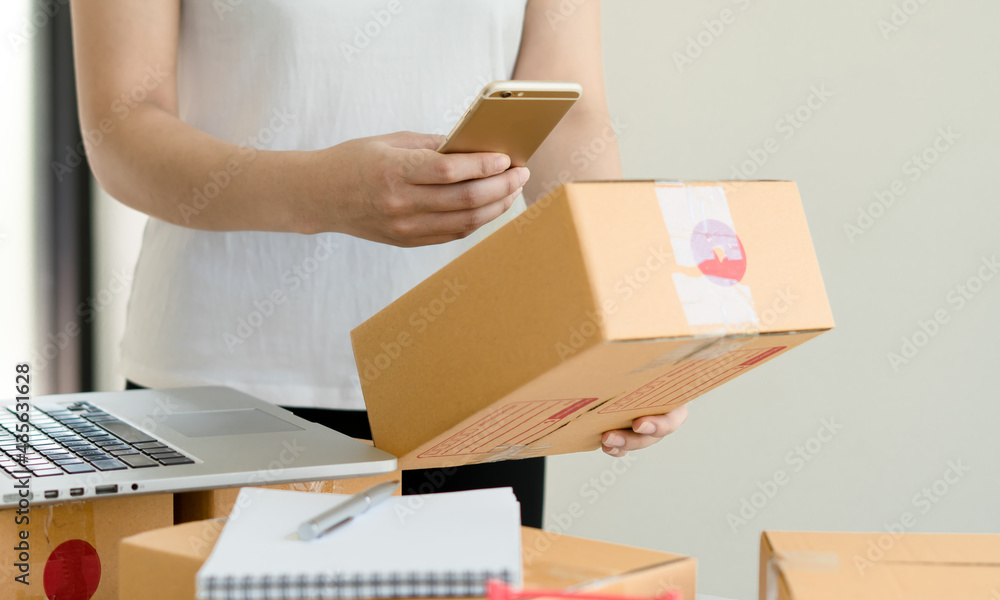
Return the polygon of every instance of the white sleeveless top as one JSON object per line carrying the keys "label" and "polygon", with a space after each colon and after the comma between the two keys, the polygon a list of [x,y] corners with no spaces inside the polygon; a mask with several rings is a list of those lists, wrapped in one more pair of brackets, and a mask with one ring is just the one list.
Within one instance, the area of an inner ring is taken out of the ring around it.
{"label": "white sleeveless top", "polygon": [[[526,0],[217,0],[183,0],[181,11],[178,77],[180,118],[222,140],[268,150],[314,150],[352,139],[406,130],[446,134],[486,83],[512,77],[520,43]],[[312,236],[264,232],[204,232],[150,219],[145,231],[129,303],[121,366],[124,377],[149,387],[224,384],[275,403],[295,406],[364,409],[349,331],[465,250],[500,223],[459,242],[407,250],[333,233]],[[522,199],[498,221],[505,222],[524,205]],[[212,193],[210,176],[201,192]]]}

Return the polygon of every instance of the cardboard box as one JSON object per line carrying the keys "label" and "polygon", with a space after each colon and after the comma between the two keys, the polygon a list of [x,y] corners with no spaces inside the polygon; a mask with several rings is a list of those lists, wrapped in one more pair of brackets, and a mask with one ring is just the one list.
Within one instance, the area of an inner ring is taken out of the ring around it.
{"label": "cardboard box", "polygon": [[629,427],[635,418],[669,411],[833,327],[833,321],[796,185],[790,182],[659,183],[653,182],[595,182],[566,184],[505,225],[351,332],[354,350],[376,446],[397,456],[403,469],[447,466],[598,449],[603,431]]}
{"label": "cardboard box", "polygon": [[[696,560],[689,557],[576,538],[530,528],[522,528],[525,587],[561,588],[578,585],[580,591],[603,591],[650,597],[675,589],[681,591],[685,600],[694,600],[695,594]],[[120,600],[193,600],[195,596],[195,575],[211,552],[225,522],[218,520],[193,522],[133,536],[121,542]]]}
{"label": "cardboard box", "polygon": [[992,600],[1000,597],[1000,535],[960,534],[927,534],[894,532],[858,533],[772,532],[764,531],[761,541],[759,600]]}
{"label": "cardboard box", "polygon": [[[0,600],[13,600],[78,598],[100,600],[114,600],[118,598],[119,565],[119,543],[121,539],[142,532],[167,526],[173,522],[171,494],[156,494],[33,506],[29,506],[27,513],[16,514],[19,509],[0,510],[0,539],[4,545],[0,553]],[[14,577],[26,574],[19,565],[21,550],[15,549],[23,541],[28,542],[27,585],[15,582]],[[17,523],[14,518],[27,516],[29,521]]]}
{"label": "cardboard box", "polygon": [[[241,489],[237,487],[178,493],[174,495],[174,523],[177,524],[229,516]],[[343,479],[255,486],[276,489],[322,493],[355,494],[383,481],[402,480],[402,474],[400,470],[372,476]],[[401,486],[392,495],[401,495],[402,491]]]}
{"label": "cardboard box", "polygon": [[522,544],[524,583],[525,587],[556,589],[574,588],[578,592],[603,592],[641,598],[653,598],[671,591],[680,592],[682,600],[695,600],[697,561],[692,557],[569,536],[533,528],[522,527]]}

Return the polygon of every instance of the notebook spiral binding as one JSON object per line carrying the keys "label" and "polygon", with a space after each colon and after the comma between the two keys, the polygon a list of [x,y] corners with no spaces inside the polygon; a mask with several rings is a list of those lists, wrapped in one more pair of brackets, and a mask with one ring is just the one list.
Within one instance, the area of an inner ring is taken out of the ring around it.
{"label": "notebook spiral binding", "polygon": [[485,570],[436,573],[396,573],[374,574],[370,578],[340,574],[256,575],[215,577],[211,576],[198,582],[198,597],[215,600],[239,600],[306,597],[350,600],[369,598],[485,596],[487,580],[498,579],[510,584],[515,584],[514,575],[507,570],[497,572]]}

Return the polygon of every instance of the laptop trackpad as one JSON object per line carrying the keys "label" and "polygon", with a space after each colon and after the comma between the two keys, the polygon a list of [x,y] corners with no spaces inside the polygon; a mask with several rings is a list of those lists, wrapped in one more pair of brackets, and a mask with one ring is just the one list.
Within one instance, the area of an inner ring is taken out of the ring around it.
{"label": "laptop trackpad", "polygon": [[281,432],[302,430],[302,428],[258,409],[242,409],[221,410],[178,413],[167,416],[162,422],[184,436],[195,438],[204,437]]}

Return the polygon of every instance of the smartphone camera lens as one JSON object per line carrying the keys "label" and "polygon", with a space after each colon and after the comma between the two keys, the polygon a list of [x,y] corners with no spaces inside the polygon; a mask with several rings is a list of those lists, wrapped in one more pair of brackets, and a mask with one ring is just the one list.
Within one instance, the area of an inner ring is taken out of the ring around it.
{"label": "smartphone camera lens", "polygon": [[512,95],[511,92],[507,91],[505,91],[500,94],[501,98],[508,98]]}

